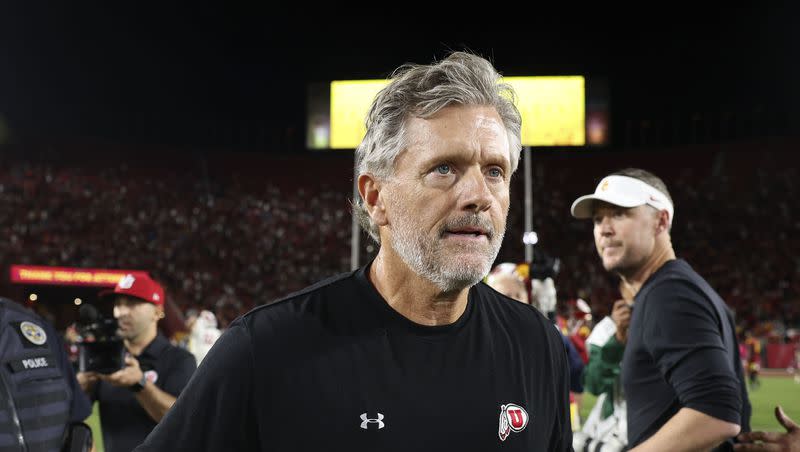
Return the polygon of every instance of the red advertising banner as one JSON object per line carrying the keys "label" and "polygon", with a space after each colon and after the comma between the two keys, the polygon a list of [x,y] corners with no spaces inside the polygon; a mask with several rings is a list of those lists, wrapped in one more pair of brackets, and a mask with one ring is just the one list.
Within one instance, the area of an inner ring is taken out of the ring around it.
{"label": "red advertising banner", "polygon": [[100,287],[114,287],[119,280],[128,274],[139,276],[147,274],[142,270],[106,269],[95,269],[21,265],[12,265],[10,271],[10,279],[12,283],[23,284],[66,285]]}
{"label": "red advertising banner", "polygon": [[795,344],[783,344],[769,343],[767,346],[767,368],[787,368],[792,365],[795,357]]}

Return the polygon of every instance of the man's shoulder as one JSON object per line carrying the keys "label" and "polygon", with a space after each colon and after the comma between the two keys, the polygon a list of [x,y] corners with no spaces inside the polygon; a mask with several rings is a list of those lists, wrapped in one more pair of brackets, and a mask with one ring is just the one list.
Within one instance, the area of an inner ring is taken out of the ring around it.
{"label": "man's shoulder", "polygon": [[485,303],[486,310],[494,317],[501,322],[510,322],[526,333],[532,333],[537,330],[542,330],[550,337],[557,340],[560,345],[561,341],[560,334],[554,326],[553,322],[532,305],[520,302],[504,295],[498,292],[486,284],[480,283],[473,287]]}
{"label": "man's shoulder", "polygon": [[0,296],[0,314],[3,314],[3,309],[9,314],[21,317],[25,317],[30,320],[44,323],[43,319],[37,314],[23,305],[12,300]]}
{"label": "man's shoulder", "polygon": [[[669,270],[660,274],[658,278],[647,282],[648,287],[636,296],[636,309],[645,323],[665,326],[697,321],[710,321],[717,323],[728,308],[723,300],[711,286],[684,261],[679,260]],[[692,313],[691,317],[686,315]]]}
{"label": "man's shoulder", "polygon": [[340,274],[327,278],[307,287],[266,304],[254,308],[243,316],[243,319],[253,319],[268,316],[281,315],[284,313],[300,310],[311,307],[306,304],[324,302],[338,295],[346,295],[355,291],[356,287],[354,280],[355,271]]}
{"label": "man's shoulder", "polygon": [[[680,258],[667,263],[648,280],[636,298],[638,304],[643,304],[649,300],[659,300],[664,298],[673,299],[678,298],[700,300],[707,298],[706,292],[714,292],[703,278],[687,263]],[[656,303],[647,303],[653,305]]]}

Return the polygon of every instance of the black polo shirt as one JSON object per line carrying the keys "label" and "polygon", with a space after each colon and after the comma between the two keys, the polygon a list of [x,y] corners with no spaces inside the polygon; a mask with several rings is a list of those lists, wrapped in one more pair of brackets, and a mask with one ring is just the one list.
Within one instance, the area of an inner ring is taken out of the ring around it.
{"label": "black polo shirt", "polygon": [[[128,388],[116,387],[100,380],[96,387],[95,397],[99,402],[100,414],[105,450],[109,452],[129,452],[142,442],[156,425],[155,421],[150,417]],[[136,358],[147,378],[163,391],[177,397],[189,381],[196,367],[195,357],[186,350],[171,345],[166,338],[159,334]]]}
{"label": "black polo shirt", "polygon": [[172,409],[137,451],[318,451],[329,450],[366,451],[564,451],[572,449],[568,399],[569,376],[564,344],[554,324],[532,307],[507,298],[481,283],[471,288],[465,313],[453,324],[429,327],[414,323],[390,307],[367,278],[365,267],[299,292],[282,301],[253,310],[232,324],[211,350]]}

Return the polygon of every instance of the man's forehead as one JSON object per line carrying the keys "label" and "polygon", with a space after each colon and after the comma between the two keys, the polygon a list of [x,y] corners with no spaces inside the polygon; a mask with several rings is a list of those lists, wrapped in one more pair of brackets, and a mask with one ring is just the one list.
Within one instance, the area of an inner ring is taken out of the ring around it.
{"label": "man's forehead", "polygon": [[119,304],[132,305],[144,303],[151,304],[143,300],[133,297],[122,295],[117,295],[114,300],[115,305]]}
{"label": "man's forehead", "polygon": [[481,156],[505,160],[510,163],[510,146],[506,129],[498,113],[493,107],[483,106],[459,106],[448,106],[430,118],[409,118],[406,129],[407,150],[412,150],[418,159],[433,159],[452,154],[475,153],[479,151]]}

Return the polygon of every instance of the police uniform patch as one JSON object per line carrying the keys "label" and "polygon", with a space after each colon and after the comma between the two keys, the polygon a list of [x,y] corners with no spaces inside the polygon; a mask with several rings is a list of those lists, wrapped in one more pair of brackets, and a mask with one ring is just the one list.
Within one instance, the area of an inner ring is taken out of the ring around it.
{"label": "police uniform patch", "polygon": [[23,337],[33,344],[40,346],[45,344],[47,340],[47,335],[43,328],[36,324],[28,321],[24,321],[19,324],[20,333],[22,333]]}

